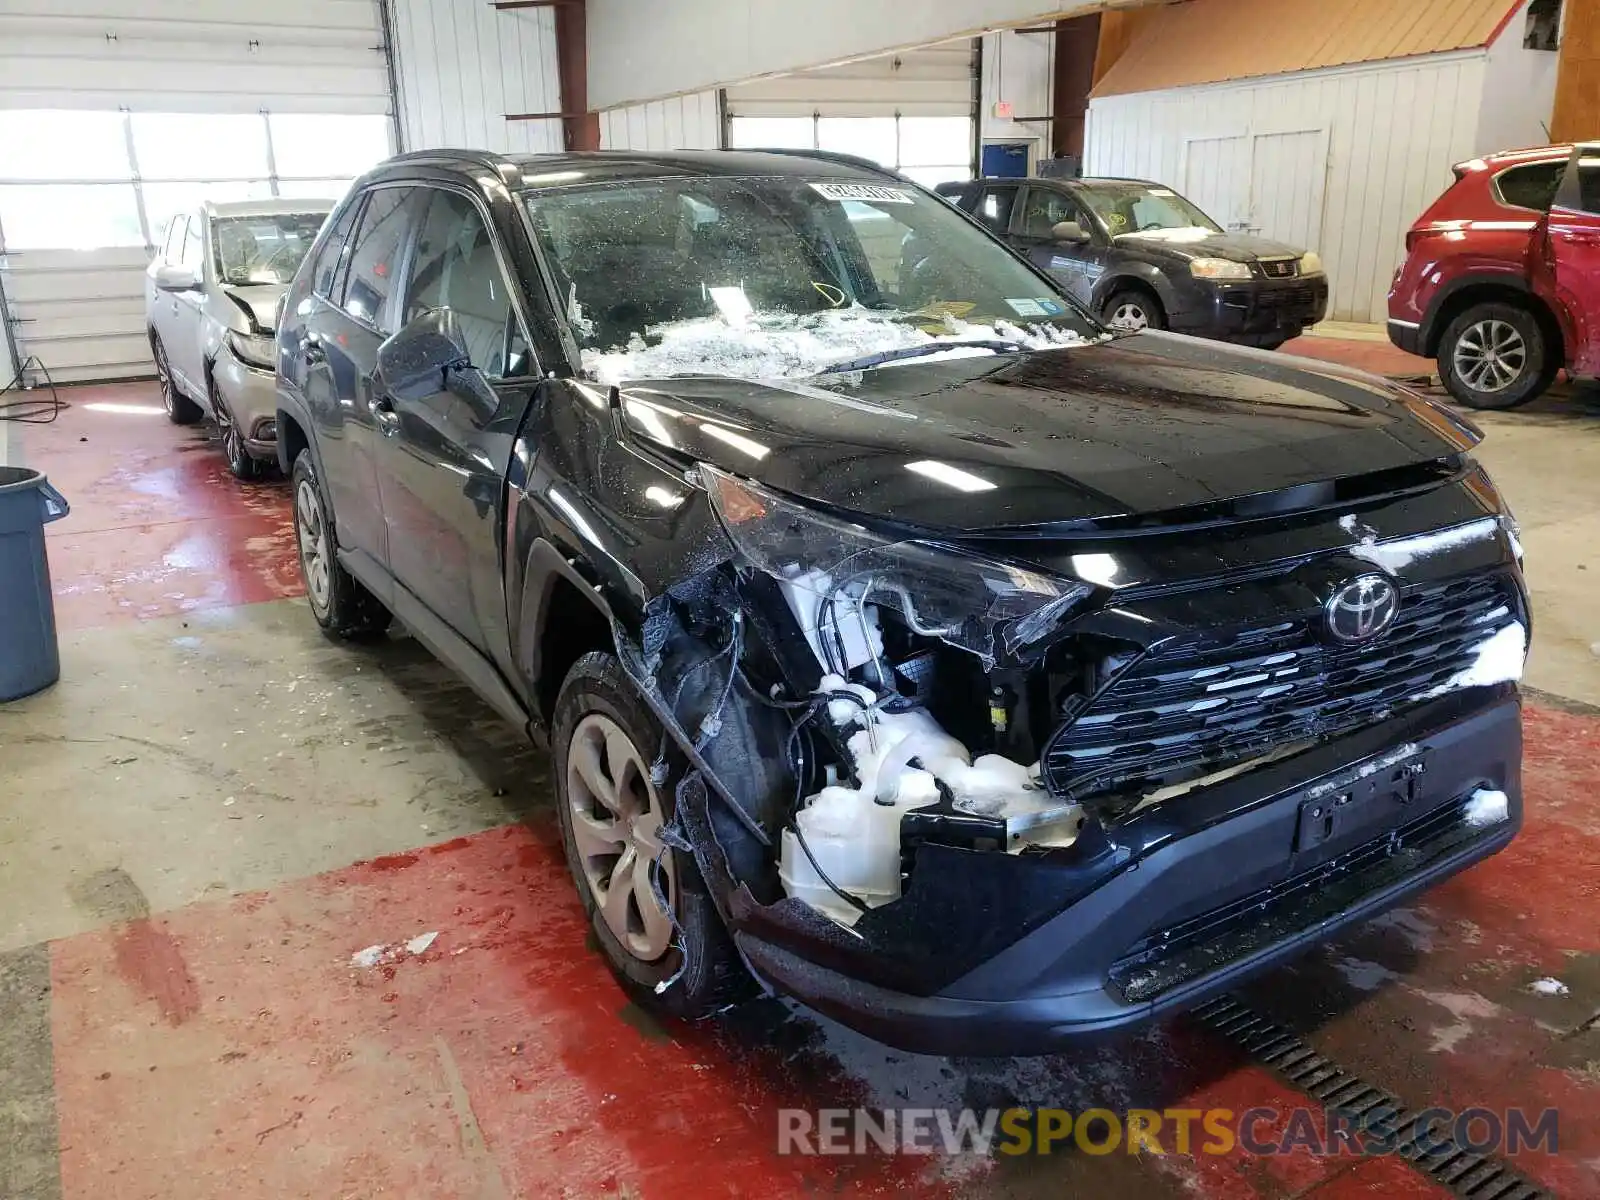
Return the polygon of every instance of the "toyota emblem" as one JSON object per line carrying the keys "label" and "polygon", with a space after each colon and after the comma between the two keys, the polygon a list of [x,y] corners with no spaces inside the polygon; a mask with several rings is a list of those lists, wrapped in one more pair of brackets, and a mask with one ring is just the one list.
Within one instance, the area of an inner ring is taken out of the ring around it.
{"label": "toyota emblem", "polygon": [[1335,641],[1348,644],[1366,641],[1381,635],[1393,622],[1399,610],[1399,592],[1391,581],[1382,575],[1363,575],[1345,583],[1332,593],[1323,608],[1328,635]]}

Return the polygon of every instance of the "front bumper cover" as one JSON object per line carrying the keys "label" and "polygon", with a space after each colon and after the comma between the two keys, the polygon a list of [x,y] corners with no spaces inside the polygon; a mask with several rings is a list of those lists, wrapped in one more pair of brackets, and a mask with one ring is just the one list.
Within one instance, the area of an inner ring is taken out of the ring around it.
{"label": "front bumper cover", "polygon": [[[841,968],[825,944],[807,947],[792,934],[733,913],[734,940],[756,973],[778,990],[887,1043],[916,1052],[979,1055],[1038,1053],[1195,1006],[1362,919],[1378,914],[1504,847],[1521,827],[1521,701],[1510,687],[1461,695],[1155,807],[1114,828],[1113,839],[1140,843],[1093,887],[980,963],[930,992],[904,990]],[[1345,780],[1347,768],[1387,760],[1412,743],[1427,767],[1394,808],[1308,849],[1301,829],[1306,800],[1320,782]],[[1481,830],[1464,820],[1464,801],[1480,788],[1500,789],[1510,798],[1507,819]],[[1025,876],[1026,863],[1004,856]]]}
{"label": "front bumper cover", "polygon": [[275,374],[243,363],[224,343],[212,366],[213,377],[223,400],[244,435],[245,448],[253,457],[276,461],[276,416],[278,405]]}

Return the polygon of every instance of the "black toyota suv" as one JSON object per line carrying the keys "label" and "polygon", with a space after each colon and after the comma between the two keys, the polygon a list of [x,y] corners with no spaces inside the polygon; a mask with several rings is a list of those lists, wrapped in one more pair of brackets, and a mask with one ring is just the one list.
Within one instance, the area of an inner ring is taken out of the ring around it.
{"label": "black toyota suv", "polygon": [[1165,186],[1142,179],[984,180],[939,185],[939,191],[990,228],[1114,328],[1134,330],[1156,328],[1274,349],[1326,316],[1330,287],[1319,256],[1313,251],[1241,232],[1227,232],[1185,197]]}
{"label": "black toyota suv", "polygon": [[602,952],[627,989],[673,1014],[703,1015],[763,985],[904,1048],[963,1053],[1030,1053],[1190,1006],[1503,848],[1521,823],[1519,679],[1529,621],[1514,524],[1472,451],[1480,435],[1443,407],[1381,380],[1162,333],[1114,334],[972,220],[917,186],[854,160],[776,153],[578,154],[524,159],[442,150],[394,158],[359,181],[328,222],[290,290],[278,335],[279,439],[312,614],[333,637],[376,636],[397,620],[554,755],[556,803],[570,869]]}

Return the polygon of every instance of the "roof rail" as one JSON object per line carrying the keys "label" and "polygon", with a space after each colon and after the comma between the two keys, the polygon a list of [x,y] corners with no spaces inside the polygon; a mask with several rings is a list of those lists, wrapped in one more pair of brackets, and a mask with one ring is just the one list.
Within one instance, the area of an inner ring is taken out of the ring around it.
{"label": "roof rail", "polygon": [[875,161],[861,156],[840,152],[792,148],[740,147],[740,152],[778,154],[813,159],[850,166],[901,182],[908,181],[902,174]]}
{"label": "roof rail", "polygon": [[466,149],[445,147],[408,151],[394,156],[384,161],[389,163],[410,162],[453,162],[468,161],[498,172],[504,157],[491,151],[476,149]]}

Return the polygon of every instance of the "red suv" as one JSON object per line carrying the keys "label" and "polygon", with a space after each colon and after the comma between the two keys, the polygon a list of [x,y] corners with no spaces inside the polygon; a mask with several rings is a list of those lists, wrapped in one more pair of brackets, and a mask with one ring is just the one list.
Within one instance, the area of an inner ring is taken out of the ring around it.
{"label": "red suv", "polygon": [[1455,166],[1456,180],[1415,223],[1406,236],[1407,258],[1395,275],[1389,298],[1388,333],[1394,344],[1409,352],[1436,358],[1444,385],[1459,402],[1477,408],[1502,409],[1525,403],[1545,391],[1563,366],[1573,375],[1600,375],[1600,145],[1554,146],[1502,153]]}

